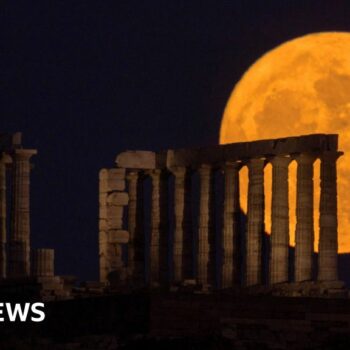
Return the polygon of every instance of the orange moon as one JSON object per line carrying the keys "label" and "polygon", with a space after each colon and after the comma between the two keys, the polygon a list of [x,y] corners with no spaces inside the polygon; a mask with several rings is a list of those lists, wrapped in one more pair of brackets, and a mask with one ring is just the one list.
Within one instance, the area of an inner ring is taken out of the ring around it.
{"label": "orange moon", "polygon": [[[306,35],[287,42],[266,53],[251,66],[236,85],[227,103],[223,116],[220,133],[220,144],[302,135],[316,133],[339,133],[339,149],[346,154],[338,160],[338,188],[339,252],[350,252],[350,239],[348,231],[350,224],[350,110],[350,33],[340,32],[323,32]],[[296,166],[294,161],[290,167],[290,243],[294,246],[295,214],[295,174]],[[265,219],[266,229],[269,233],[270,228],[271,176],[271,165],[265,169],[266,205],[267,211]],[[319,161],[315,165],[315,250],[317,250],[318,233]],[[242,208],[246,210],[246,179],[241,181],[242,186],[241,199]],[[246,169],[241,170],[244,179],[246,176]]]}

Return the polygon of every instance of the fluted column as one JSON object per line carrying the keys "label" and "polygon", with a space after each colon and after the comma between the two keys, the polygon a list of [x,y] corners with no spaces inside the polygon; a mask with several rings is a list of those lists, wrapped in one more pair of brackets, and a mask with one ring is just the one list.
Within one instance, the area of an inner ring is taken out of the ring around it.
{"label": "fluted column", "polygon": [[261,283],[262,257],[262,239],[264,232],[264,171],[265,159],[256,158],[250,160],[248,163],[249,176],[248,191],[248,208],[246,249],[247,253],[246,258],[246,285],[249,286],[256,285]]}
{"label": "fluted column", "polygon": [[191,235],[192,231],[191,226],[191,213],[190,209],[191,203],[191,180],[189,170],[184,167],[177,167],[172,170],[175,177],[174,209],[175,215],[175,224],[173,248],[173,282],[178,283],[184,280],[184,279],[192,277],[192,260],[191,256],[192,252],[191,247],[192,239]]}
{"label": "fluted column", "polygon": [[238,223],[237,221],[239,213],[239,170],[242,164],[236,161],[235,163],[228,163],[224,166],[225,190],[224,204],[223,223],[223,232],[222,236],[223,252],[222,281],[222,288],[228,288],[238,283],[238,274],[239,270],[238,261]]}
{"label": "fluted column", "polygon": [[295,281],[298,282],[310,280],[312,279],[312,268],[314,236],[314,216],[313,218],[314,209],[313,170],[313,166],[315,159],[314,155],[305,153],[296,156],[297,165],[297,190],[296,219],[295,250]]}
{"label": "fluted column", "polygon": [[134,282],[143,284],[145,276],[145,259],[144,246],[143,219],[143,197],[142,174],[138,171],[130,171],[127,175],[129,200],[128,209],[128,229],[129,233],[128,254],[128,270],[129,276]]}
{"label": "fluted column", "polygon": [[167,195],[167,190],[165,174],[162,170],[156,169],[150,173],[152,180],[152,197],[151,220],[150,254],[150,285],[154,287],[166,284],[168,268],[167,253],[167,205],[166,201]]}
{"label": "fluted column", "polygon": [[337,228],[338,224],[337,219],[337,177],[336,160],[343,154],[340,152],[326,152],[321,155],[321,172],[320,176],[321,180],[320,209],[320,219],[319,223],[320,229],[318,262],[318,280],[323,281],[332,281],[338,279],[337,263],[338,243],[338,235]]}
{"label": "fluted column", "polygon": [[13,156],[13,165],[12,169],[13,175],[12,204],[11,233],[9,251],[9,277],[27,277],[30,273],[30,160],[31,156],[36,154],[37,150],[21,149],[15,149]]}
{"label": "fluted column", "polygon": [[0,231],[0,279],[6,278],[7,260],[6,252],[7,230],[6,217],[7,219],[6,210],[6,163],[7,163],[6,159],[6,155],[2,154],[0,160]]}
{"label": "fluted column", "polygon": [[33,258],[33,262],[32,273],[34,277],[53,277],[54,275],[54,249],[50,249],[44,248],[46,249],[37,249],[34,251]]}
{"label": "fluted column", "polygon": [[288,282],[288,268],[289,246],[289,212],[288,189],[288,168],[291,158],[284,156],[276,156],[271,161],[272,167],[272,188],[271,225],[271,243],[270,266],[270,273],[269,278],[271,284],[286,282]]}
{"label": "fluted column", "polygon": [[202,165],[199,169],[200,183],[199,231],[198,234],[197,279],[199,284],[201,284],[203,289],[207,289],[209,287],[214,285],[215,281],[215,252],[214,247],[215,241],[213,217],[214,219],[214,211],[213,172],[210,165]]}

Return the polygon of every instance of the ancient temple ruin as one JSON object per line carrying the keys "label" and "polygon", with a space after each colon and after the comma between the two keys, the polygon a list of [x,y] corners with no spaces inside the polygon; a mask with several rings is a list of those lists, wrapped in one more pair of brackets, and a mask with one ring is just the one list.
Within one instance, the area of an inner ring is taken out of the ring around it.
{"label": "ancient temple ruin", "polygon": [[[272,166],[272,187],[271,226],[268,280],[269,285],[296,283],[312,280],[314,231],[313,165],[316,159],[321,160],[319,224],[320,234],[316,281],[327,282],[338,281],[337,266],[337,194],[336,161],[343,154],[338,149],[338,135],[313,134],[305,136],[237,143],[194,149],[167,150],[162,152],[128,151],[120,153],[116,159],[116,167],[100,170],[99,220],[100,281],[113,283],[144,285],[152,287],[170,286],[183,283],[187,280],[192,280],[203,289],[218,288],[229,288],[239,285],[250,287],[262,285],[262,243],[264,232],[264,168],[269,162]],[[289,221],[288,166],[293,159],[297,162],[295,255],[293,277],[289,277]],[[248,167],[248,208],[243,236],[245,241],[244,252],[237,240],[239,227],[237,218],[240,212],[239,195],[239,182],[240,168]],[[219,229],[213,222],[213,214],[216,210],[214,198],[216,191],[214,177],[215,172],[222,172],[224,179],[224,196],[221,208],[222,224]],[[198,199],[197,226],[192,225],[191,201]],[[147,180],[151,191],[149,204],[145,204],[144,193]],[[199,177],[199,192],[193,195],[193,176]],[[150,207],[150,219],[145,221],[145,205]],[[218,251],[221,262],[217,270]],[[243,263],[237,262],[240,254],[243,258]],[[243,280],[237,277],[243,273]],[[149,238],[144,237],[147,230]]]}
{"label": "ancient temple ruin", "polygon": [[22,144],[22,134],[17,132],[12,134],[8,133],[4,133],[0,134],[0,245],[0,284],[2,289],[9,285],[35,283],[39,284],[41,289],[41,294],[48,300],[59,295],[63,297],[67,297],[67,292],[63,290],[63,282],[60,277],[54,275],[54,250],[45,248],[37,249],[31,249],[30,238],[30,175],[32,167],[31,161],[31,157],[37,154],[37,150],[24,148]]}
{"label": "ancient temple ruin", "polygon": [[[38,152],[33,149],[24,149],[21,144],[21,133],[3,134],[0,137],[1,150],[0,171],[1,190],[0,194],[1,246],[1,254],[0,258],[1,264],[0,270],[1,278],[9,277],[14,278],[28,277],[30,274],[30,172],[31,168],[30,161],[31,157]],[[11,207],[9,211],[10,218],[7,222],[7,210],[6,206],[7,196],[7,172],[10,172],[11,184],[10,188]],[[10,232],[8,246],[6,250],[7,236],[7,223],[10,222]]]}

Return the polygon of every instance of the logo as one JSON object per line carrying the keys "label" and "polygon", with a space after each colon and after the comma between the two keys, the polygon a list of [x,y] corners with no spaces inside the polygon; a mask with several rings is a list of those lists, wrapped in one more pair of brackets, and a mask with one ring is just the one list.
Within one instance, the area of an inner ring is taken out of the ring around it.
{"label": "logo", "polygon": [[27,303],[23,304],[17,303],[0,303],[0,322],[8,322],[6,321],[14,322],[18,321],[23,322],[31,321],[32,322],[40,322],[44,321],[45,317],[44,307],[45,307],[44,303],[38,302],[36,303]]}

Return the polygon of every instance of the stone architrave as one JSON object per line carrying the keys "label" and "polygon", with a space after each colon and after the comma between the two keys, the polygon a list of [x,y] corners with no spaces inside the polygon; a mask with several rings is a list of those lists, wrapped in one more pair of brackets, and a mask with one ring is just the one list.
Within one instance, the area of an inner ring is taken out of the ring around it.
{"label": "stone architrave", "polygon": [[149,151],[126,151],[119,154],[116,158],[116,163],[119,167],[133,169],[140,169],[144,170],[149,169],[156,169],[156,153]]}
{"label": "stone architrave", "polygon": [[343,154],[340,152],[325,152],[320,155],[321,163],[321,172],[320,176],[321,180],[320,209],[320,216],[319,220],[320,232],[319,243],[318,266],[318,280],[323,281],[333,281],[338,280],[337,263],[338,255],[338,234],[337,230],[338,226],[337,215],[337,170],[336,165],[337,159]]}
{"label": "stone architrave", "polygon": [[200,196],[199,219],[197,268],[197,280],[204,290],[214,286],[215,284],[215,251],[214,242],[215,244],[214,227],[214,197],[213,184],[214,186],[213,170],[211,166],[204,163],[198,170],[200,178]]}
{"label": "stone architrave", "polygon": [[239,170],[241,166],[241,162],[236,162],[234,163],[228,163],[224,166],[225,188],[225,193],[224,202],[222,243],[223,247],[222,283],[222,288],[229,288],[238,283],[239,274],[238,257],[238,227],[239,203]]}
{"label": "stone architrave", "polygon": [[168,257],[167,240],[167,192],[166,181],[164,171],[155,168],[150,174],[152,181],[152,194],[151,217],[150,257],[150,285],[153,287],[157,287],[161,285],[165,285],[167,281],[168,266],[167,255]]}
{"label": "stone architrave", "polygon": [[252,286],[261,284],[262,264],[262,239],[264,232],[264,173],[265,159],[259,158],[253,158],[247,162],[249,172],[248,195],[247,229],[246,248],[246,277],[245,275],[246,286]]}
{"label": "stone architrave", "polygon": [[290,157],[280,155],[271,159],[272,169],[272,194],[271,217],[271,240],[270,263],[270,273],[269,278],[270,284],[288,282],[288,270],[289,248],[289,221],[288,178],[288,167],[291,161]]}
{"label": "stone architrave", "polygon": [[314,237],[314,187],[313,176],[314,172],[313,168],[316,157],[313,154],[303,153],[296,156],[295,159],[297,162],[297,192],[296,215],[295,253],[295,282],[307,281],[312,279],[312,269]]}
{"label": "stone architrave", "polygon": [[9,246],[9,277],[18,278],[28,277],[30,274],[30,170],[31,168],[30,159],[33,155],[37,154],[37,150],[27,149],[15,149],[13,153],[12,175],[13,179],[11,218],[11,232]]}
{"label": "stone architrave", "polygon": [[172,171],[175,177],[174,209],[175,215],[175,224],[173,248],[173,282],[176,283],[182,282],[184,279],[188,279],[192,277],[192,260],[191,255],[192,251],[191,246],[192,233],[191,224],[191,179],[189,170],[183,167],[172,168]]}

